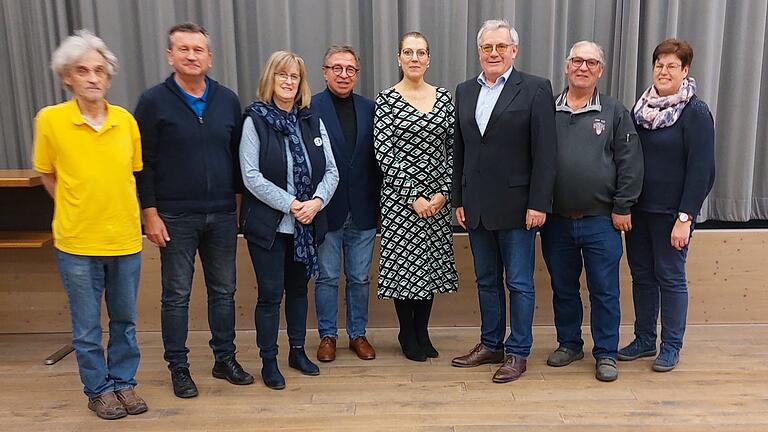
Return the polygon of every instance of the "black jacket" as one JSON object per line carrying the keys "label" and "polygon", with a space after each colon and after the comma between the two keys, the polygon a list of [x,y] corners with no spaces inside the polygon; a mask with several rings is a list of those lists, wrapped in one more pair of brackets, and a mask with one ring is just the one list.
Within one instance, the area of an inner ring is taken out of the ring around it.
{"label": "black jacket", "polygon": [[138,192],[142,208],[155,207],[161,212],[176,213],[205,213],[235,210],[235,194],[244,191],[239,167],[238,152],[241,130],[241,109],[239,99],[234,92],[209,78],[208,100],[202,117],[198,117],[185,100],[172,75],[163,82],[145,91],[139,99],[134,115],[138,123],[141,135],[144,169],[136,175]]}
{"label": "black jacket", "polygon": [[483,227],[492,230],[524,228],[527,208],[550,213],[555,177],[556,153],[556,138],[553,94],[549,80],[520,72],[513,69],[493,109],[484,135],[481,135],[475,117],[475,111],[481,86],[475,77],[458,85],[455,93],[456,113],[452,191],[452,204],[455,208],[464,207],[467,228]]}

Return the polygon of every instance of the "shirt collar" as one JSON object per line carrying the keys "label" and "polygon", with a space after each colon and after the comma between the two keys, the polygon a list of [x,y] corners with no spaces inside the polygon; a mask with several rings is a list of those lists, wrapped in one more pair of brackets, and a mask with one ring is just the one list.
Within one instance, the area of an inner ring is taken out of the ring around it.
{"label": "shirt collar", "polygon": [[[70,110],[70,116],[72,123],[79,126],[83,125],[87,123],[83,117],[75,98],[73,98],[68,102]],[[107,113],[105,118],[104,123],[100,131],[103,131],[115,125],[116,125],[115,119],[114,110],[110,104],[105,100],[104,101],[107,109]]]}
{"label": "shirt collar", "polygon": [[557,98],[555,102],[556,111],[562,111],[574,114],[591,111],[601,112],[602,108],[600,102],[599,92],[597,88],[594,89],[593,94],[585,106],[575,110],[572,110],[567,104],[567,98],[568,86],[563,91]]}
{"label": "shirt collar", "polygon": [[489,85],[486,80],[484,76],[484,72],[480,73],[477,79],[478,83],[482,86],[491,88],[495,87],[499,85],[503,86],[506,82],[511,74],[514,67],[512,66],[495,81],[493,85]]}
{"label": "shirt collar", "polygon": [[204,93],[199,97],[190,94],[183,89],[174,78],[173,81],[178,89],[184,96],[193,101],[197,101],[198,100],[204,103],[208,103],[208,98],[210,86],[210,81],[206,74],[204,78],[205,86]]}

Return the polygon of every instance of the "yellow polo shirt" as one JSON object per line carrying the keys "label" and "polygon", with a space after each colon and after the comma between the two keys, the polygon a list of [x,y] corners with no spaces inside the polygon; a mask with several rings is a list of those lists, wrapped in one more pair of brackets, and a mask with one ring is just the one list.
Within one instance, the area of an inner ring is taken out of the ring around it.
{"label": "yellow polo shirt", "polygon": [[34,170],[43,173],[54,173],[56,177],[53,226],[54,243],[56,248],[70,254],[90,256],[118,256],[136,253],[142,250],[140,215],[133,172],[142,170],[140,134],[136,121],[130,113],[122,107],[107,104],[108,111],[103,126],[98,132],[84,121],[76,101],[72,100],[43,108],[36,117],[34,153]]}

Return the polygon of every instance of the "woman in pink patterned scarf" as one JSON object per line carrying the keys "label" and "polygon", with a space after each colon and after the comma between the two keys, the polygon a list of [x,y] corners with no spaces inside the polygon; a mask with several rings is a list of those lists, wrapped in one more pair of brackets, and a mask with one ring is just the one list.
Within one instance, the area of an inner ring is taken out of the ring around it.
{"label": "woman in pink patterned scarf", "polygon": [[686,324],[688,297],[685,263],[692,231],[703,202],[713,185],[715,172],[714,157],[714,121],[707,105],[696,96],[696,81],[688,75],[693,57],[693,49],[685,40],[667,39],[658,45],[653,52],[653,84],[642,94],[632,110],[632,114],[643,149],[645,169],[642,195],[632,210],[632,230],[626,233],[627,255],[631,271],[635,314],[635,339],[618,353],[618,360],[634,360],[638,358],[657,356],[656,325],[661,311],[661,342],[660,351],[652,366],[654,371],[665,372],[674,369],[678,362]]}

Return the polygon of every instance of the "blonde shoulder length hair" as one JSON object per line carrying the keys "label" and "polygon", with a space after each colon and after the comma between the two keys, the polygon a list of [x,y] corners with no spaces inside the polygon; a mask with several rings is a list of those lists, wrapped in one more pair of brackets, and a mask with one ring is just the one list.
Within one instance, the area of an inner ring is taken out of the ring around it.
{"label": "blonde shoulder length hair", "polygon": [[267,61],[262,71],[259,81],[257,93],[257,98],[263,102],[272,104],[274,95],[275,75],[286,70],[293,65],[298,65],[300,78],[298,90],[293,103],[300,109],[306,108],[310,105],[311,97],[311,92],[307,77],[305,63],[303,59],[295,53],[287,51],[277,51],[272,54]]}

